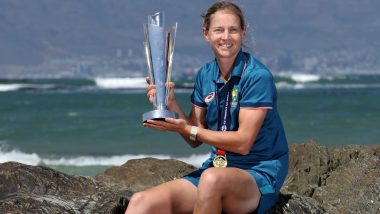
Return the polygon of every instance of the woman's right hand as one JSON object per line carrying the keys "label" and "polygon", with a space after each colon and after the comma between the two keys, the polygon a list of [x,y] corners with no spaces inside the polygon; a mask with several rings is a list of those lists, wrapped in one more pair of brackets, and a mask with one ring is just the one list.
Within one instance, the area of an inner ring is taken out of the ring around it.
{"label": "woman's right hand", "polygon": [[153,103],[154,101],[155,96],[156,92],[156,86],[152,84],[151,85],[150,77],[146,77],[146,82],[148,83],[147,90],[147,96],[150,103]]}
{"label": "woman's right hand", "polygon": [[[156,95],[156,86],[153,84],[151,84],[150,77],[146,77],[146,81],[148,84],[147,91],[147,95],[149,102],[153,103]],[[168,104],[167,102],[168,108],[172,103],[176,102],[176,100],[174,90],[175,85],[174,82],[168,82],[166,86],[169,90],[168,91],[167,98]]]}

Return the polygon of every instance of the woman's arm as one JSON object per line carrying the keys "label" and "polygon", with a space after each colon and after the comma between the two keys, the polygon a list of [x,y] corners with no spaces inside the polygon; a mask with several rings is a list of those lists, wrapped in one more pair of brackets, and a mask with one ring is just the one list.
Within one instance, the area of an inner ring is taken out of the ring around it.
{"label": "woman's arm", "polygon": [[239,114],[239,127],[237,131],[213,131],[203,128],[199,128],[197,136],[197,140],[224,150],[244,155],[248,154],[259,132],[264,120],[266,115],[267,109],[253,108],[241,108]]}
{"label": "woman's arm", "polygon": [[[149,120],[144,125],[144,126],[158,130],[173,131],[179,133],[188,144],[193,147],[199,146],[202,142],[219,148],[228,151],[245,155],[248,154],[264,121],[267,109],[259,108],[241,108],[239,114],[239,127],[237,131],[216,131],[208,130],[205,124],[206,110],[205,108],[201,108],[193,105],[189,116],[186,116],[175,98],[174,91],[174,85],[173,82],[170,86],[171,89],[169,97],[168,106],[169,110],[177,112],[179,115],[179,119],[168,118],[164,121],[159,121]],[[198,127],[197,137],[195,141],[190,140],[190,134],[192,125]],[[148,87],[148,97],[152,94],[153,88]]]}
{"label": "woman's arm", "polygon": [[[238,153],[244,155],[248,154],[258,134],[266,115],[267,109],[257,108],[241,108],[239,115],[239,127],[237,131],[212,131],[203,126],[198,126],[198,131],[195,142],[190,140],[189,138],[192,126],[183,119],[176,119],[168,118],[164,121],[155,121],[149,120],[146,126],[158,130],[174,131],[180,134],[192,146],[197,146],[199,141],[230,152]],[[193,107],[195,114],[199,113],[199,116],[204,118],[205,110],[197,112],[197,107]],[[201,122],[203,120],[198,118]],[[189,118],[195,117],[193,116]]]}
{"label": "woman's arm", "polygon": [[191,126],[196,126],[196,127],[205,129],[206,128],[205,121],[206,113],[206,109],[204,108],[198,107],[194,105],[193,105],[189,116],[187,122],[187,123],[184,129],[186,131],[178,132],[182,137],[190,146],[194,148],[197,147],[202,144],[202,142],[198,140],[193,141],[193,140],[190,139],[190,136]]}

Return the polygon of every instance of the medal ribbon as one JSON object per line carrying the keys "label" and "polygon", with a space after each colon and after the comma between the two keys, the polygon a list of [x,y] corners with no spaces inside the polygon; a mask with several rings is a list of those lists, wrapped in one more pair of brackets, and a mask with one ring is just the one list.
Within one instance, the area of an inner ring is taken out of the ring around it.
{"label": "medal ribbon", "polygon": [[[227,89],[228,90],[227,94],[224,108],[222,113],[223,115],[222,125],[220,131],[227,131],[227,120],[229,119],[227,116],[229,113],[230,108],[228,108],[229,105],[230,93],[232,89],[231,88],[230,81],[228,81],[227,86],[228,86]],[[226,151],[218,148],[216,150],[216,156],[226,156]],[[242,75],[243,75],[246,68],[247,62],[247,60],[245,56],[243,71],[242,69]]]}
{"label": "medal ribbon", "polygon": [[[230,86],[228,83],[228,92],[226,98],[223,114],[223,118],[222,122],[221,131],[227,131],[227,116],[229,108],[228,107],[229,103],[230,91]],[[226,151],[221,149],[217,148],[216,153],[217,156],[222,155],[220,156],[224,156],[226,155]]]}

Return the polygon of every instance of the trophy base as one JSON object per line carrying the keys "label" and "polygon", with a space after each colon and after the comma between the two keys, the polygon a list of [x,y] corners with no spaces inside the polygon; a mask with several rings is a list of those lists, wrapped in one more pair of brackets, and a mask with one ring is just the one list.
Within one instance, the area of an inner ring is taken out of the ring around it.
{"label": "trophy base", "polygon": [[143,122],[146,122],[148,120],[152,120],[150,119],[157,120],[164,120],[166,118],[171,118],[178,119],[178,114],[175,112],[170,111],[166,110],[153,110],[148,112],[147,112],[143,114]]}

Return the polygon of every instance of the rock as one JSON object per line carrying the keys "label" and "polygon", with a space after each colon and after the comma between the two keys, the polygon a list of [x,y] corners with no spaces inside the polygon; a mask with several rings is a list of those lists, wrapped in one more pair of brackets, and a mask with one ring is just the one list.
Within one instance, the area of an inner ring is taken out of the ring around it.
{"label": "rock", "polygon": [[325,175],[325,173],[329,171],[329,156],[327,148],[313,141],[305,144],[290,145],[289,150],[289,170],[288,175],[282,190],[287,193],[296,193],[300,195],[311,197],[313,195],[315,188],[319,186],[322,179],[321,177]]}
{"label": "rock", "polygon": [[68,175],[47,167],[41,166],[30,166],[15,162],[9,162],[0,164],[0,213],[123,213],[133,192],[142,190],[156,185],[182,176],[194,170],[194,166],[189,165],[177,160],[159,160],[151,158],[144,158],[146,159],[132,160],[119,167],[112,167],[108,169],[103,173],[97,175],[95,179],[89,177]]}
{"label": "rock", "polygon": [[364,146],[352,145],[341,148],[328,148],[321,145],[316,142],[312,141],[305,144],[291,145],[290,150],[289,173],[286,181],[282,189],[283,193],[293,193],[313,198],[320,203],[328,213],[380,213],[380,145],[368,146]]}
{"label": "rock", "polygon": [[102,183],[98,182],[92,178],[88,177],[68,175],[43,166],[31,166],[22,164],[15,162],[0,163],[0,213],[107,213],[115,207],[115,203],[121,196],[130,196],[132,192],[124,191],[120,191],[108,187]]}
{"label": "rock", "polygon": [[325,209],[315,200],[309,197],[301,196],[294,194],[281,194],[278,203],[271,209],[266,213],[269,214],[301,214],[299,213],[306,214],[319,214],[326,213]]}
{"label": "rock", "polygon": [[117,166],[109,168],[105,172],[98,174],[95,178],[97,181],[107,183],[108,185],[115,186],[122,189],[126,188],[134,192],[143,190],[157,185],[183,176],[197,169],[193,166],[177,160],[172,159],[166,160],[160,160],[152,158],[144,158],[142,159],[130,160],[121,166]]}
{"label": "rock", "polygon": [[[14,162],[0,163],[0,213],[123,213],[133,192],[139,191],[182,176],[195,169],[194,167],[177,160],[159,160],[151,158],[131,160],[119,167],[112,167],[97,175],[95,179],[88,177],[68,175],[43,166],[30,166]],[[379,169],[380,145],[368,146],[369,147],[353,145],[341,148],[327,148],[312,141],[305,144],[290,145],[289,174],[283,188],[279,202],[267,213],[271,214],[294,213],[380,213],[380,174]]]}

